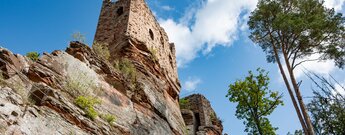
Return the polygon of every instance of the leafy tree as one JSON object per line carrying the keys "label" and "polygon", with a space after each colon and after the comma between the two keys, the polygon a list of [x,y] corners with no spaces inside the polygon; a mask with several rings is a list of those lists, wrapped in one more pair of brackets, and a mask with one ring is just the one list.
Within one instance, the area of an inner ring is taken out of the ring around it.
{"label": "leafy tree", "polygon": [[259,75],[254,75],[250,70],[248,76],[243,80],[239,80],[229,86],[228,94],[225,96],[229,98],[230,102],[238,102],[237,108],[235,116],[239,119],[245,119],[244,123],[246,126],[245,132],[247,132],[254,135],[258,134],[263,135],[275,135],[275,132],[278,128],[273,127],[270,122],[266,116],[270,115],[278,105],[283,105],[283,101],[281,100],[282,96],[277,92],[273,92],[268,89],[269,80],[268,73],[264,70],[260,68],[256,70],[259,72]]}
{"label": "leafy tree", "polygon": [[[267,61],[271,63],[277,63],[286,86],[304,132],[308,135],[314,135],[314,131],[300,92],[299,86],[293,72],[295,68],[305,62],[319,60],[333,59],[338,67],[343,68],[345,61],[345,31],[344,24],[345,20],[342,16],[342,14],[336,14],[334,9],[328,9],[323,6],[323,2],[319,0],[259,0],[257,7],[251,14],[248,24],[251,31],[250,39],[259,45],[267,55]],[[307,59],[312,55],[320,56],[316,59]],[[287,70],[284,70],[283,66],[284,62]]]}
{"label": "leafy tree", "polygon": [[[312,123],[314,127],[317,134],[324,135],[345,135],[345,95],[343,95],[338,91],[345,91],[345,88],[340,84],[330,75],[330,79],[327,79],[314,73],[308,73],[307,76],[313,81],[316,86],[316,89],[313,89],[314,93],[314,96],[311,102],[307,106],[311,114],[312,118]],[[336,87],[336,85],[339,86],[340,87]]]}
{"label": "leafy tree", "polygon": [[74,41],[78,41],[79,42],[84,43],[86,38],[85,39],[85,35],[80,33],[81,32],[77,32],[72,34],[72,38]]}

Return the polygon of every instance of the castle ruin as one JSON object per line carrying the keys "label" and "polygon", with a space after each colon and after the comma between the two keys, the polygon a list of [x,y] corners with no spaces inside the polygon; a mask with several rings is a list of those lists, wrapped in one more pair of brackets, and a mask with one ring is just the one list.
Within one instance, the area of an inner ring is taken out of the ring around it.
{"label": "castle ruin", "polygon": [[[145,53],[150,52],[154,54],[159,64],[163,71],[172,82],[179,84],[178,81],[177,69],[175,53],[175,47],[173,43],[169,43],[169,40],[167,35],[163,28],[159,25],[153,14],[149,8],[144,0],[120,0],[113,2],[110,0],[104,0],[103,3],[95,36],[94,42],[98,42],[107,44],[111,55],[112,60],[117,59],[126,46],[133,45],[141,51],[141,53]],[[179,91],[171,91],[170,94],[175,98],[177,98]]]}
{"label": "castle ruin", "polygon": [[181,106],[181,112],[188,130],[188,135],[222,135],[223,128],[221,120],[218,118],[216,114],[212,108],[210,102],[202,95],[198,94],[194,94],[184,98],[187,102],[182,108]]}

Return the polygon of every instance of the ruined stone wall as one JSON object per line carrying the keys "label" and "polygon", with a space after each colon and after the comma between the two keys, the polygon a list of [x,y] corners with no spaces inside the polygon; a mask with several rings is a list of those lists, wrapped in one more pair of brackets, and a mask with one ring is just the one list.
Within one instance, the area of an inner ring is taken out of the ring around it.
{"label": "ruined stone wall", "polygon": [[212,110],[211,106],[209,102],[204,96],[198,94],[196,95],[192,95],[186,98],[188,101],[189,102],[187,106],[188,106],[190,110],[192,110],[196,115],[196,112],[199,116],[200,120],[200,126],[208,126],[212,125],[211,118],[210,116],[212,112]]}
{"label": "ruined stone wall", "polygon": [[118,47],[126,41],[128,33],[127,33],[129,13],[130,7],[130,0],[121,0],[114,2],[113,2],[109,0],[104,0],[103,2],[102,9],[100,15],[96,33],[95,35],[94,42],[102,43],[107,44],[109,48],[111,53],[115,54],[119,49],[115,49]]}
{"label": "ruined stone wall", "polygon": [[189,102],[185,105],[186,107],[187,108],[183,108],[182,115],[183,117],[189,132],[192,135],[210,135],[211,133],[216,135],[222,133],[223,128],[220,121],[218,120],[216,115],[214,111],[211,106],[210,102],[202,95],[198,94],[194,94],[184,98]]}
{"label": "ruined stone wall", "polygon": [[[140,43],[141,47],[136,46],[140,49],[144,48],[143,53],[152,53],[156,59],[165,77],[169,81],[165,82],[171,84],[175,87],[167,90],[170,95],[174,100],[178,100],[178,95],[180,91],[180,84],[178,79],[176,59],[175,52],[175,47],[173,43],[169,43],[169,40],[167,35],[163,28],[160,26],[149,8],[144,0],[120,0],[113,2],[110,0],[104,0],[94,41],[96,42],[109,44],[108,46],[111,56],[111,60],[119,59],[120,54],[124,49],[123,47],[130,45],[129,42],[133,41],[137,43]],[[124,11],[119,14],[120,9]]]}
{"label": "ruined stone wall", "polygon": [[160,65],[166,72],[170,79],[171,77],[174,82],[178,79],[175,53],[175,49],[174,44],[170,44],[166,33],[163,28],[161,28],[154,16],[148,7],[144,0],[131,0],[130,16],[129,19],[128,30],[130,37],[140,41],[144,43],[150,51],[154,51]]}
{"label": "ruined stone wall", "polygon": [[[95,38],[95,42],[107,43],[111,55],[109,60],[110,64],[115,62],[113,61],[126,59],[132,63],[135,69],[135,80],[126,78],[128,81],[132,83],[130,89],[125,89],[124,92],[128,97],[132,99],[135,104],[135,110],[139,113],[143,112],[148,113],[157,114],[162,117],[169,126],[169,129],[164,132],[172,132],[169,134],[183,134],[183,129],[185,125],[178,105],[179,94],[181,86],[178,79],[176,63],[175,50],[174,45],[169,43],[167,34],[165,32],[160,26],[144,0],[119,0],[115,2],[108,0],[103,0],[103,5]],[[162,127],[159,125],[148,125],[155,127]],[[149,133],[158,133],[154,131],[146,131]],[[123,12],[119,13],[119,9],[123,9]]]}

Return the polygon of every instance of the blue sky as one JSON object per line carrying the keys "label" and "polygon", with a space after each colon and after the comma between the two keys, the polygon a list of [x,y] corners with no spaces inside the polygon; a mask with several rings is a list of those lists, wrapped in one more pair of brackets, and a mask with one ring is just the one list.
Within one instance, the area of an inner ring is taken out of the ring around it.
{"label": "blue sky", "polygon": [[[208,98],[220,118],[224,120],[224,132],[237,135],[245,134],[243,122],[235,117],[236,104],[230,103],[226,97],[229,84],[246,76],[249,70],[254,70],[259,67],[263,68],[270,72],[271,81],[270,88],[284,93],[284,98],[285,106],[279,107],[270,117],[273,126],[279,127],[277,133],[282,135],[297,129],[301,129],[296,115],[276,65],[267,63],[265,56],[260,47],[253,44],[248,38],[248,30],[246,24],[248,13],[255,8],[257,0],[147,0],[147,1],[160,23],[168,33],[170,40],[176,44],[177,56],[179,67],[178,71],[180,80],[183,86],[181,93],[182,97],[194,93],[202,93]],[[0,46],[7,48],[15,53],[24,54],[31,51],[44,52],[51,52],[54,50],[64,50],[67,46],[73,32],[80,32],[86,35],[86,41],[88,44],[92,43],[96,28],[102,0],[24,0],[20,1],[16,0],[0,0]],[[308,63],[302,66],[323,75],[333,74],[340,82],[345,84],[344,71],[334,67],[332,61]],[[304,97],[311,96],[311,84],[302,73],[301,68],[296,71],[299,80],[303,80],[302,86],[302,92]],[[339,12],[345,13],[344,0],[326,0],[326,6],[335,8]],[[308,102],[308,98],[304,99]]]}

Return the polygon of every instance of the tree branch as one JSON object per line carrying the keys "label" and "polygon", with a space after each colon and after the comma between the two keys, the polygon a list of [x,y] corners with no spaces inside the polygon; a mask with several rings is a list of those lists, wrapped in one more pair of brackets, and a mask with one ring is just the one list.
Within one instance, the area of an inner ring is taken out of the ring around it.
{"label": "tree branch", "polygon": [[293,62],[292,66],[293,71],[297,66],[302,64],[302,63],[314,61],[318,61],[320,59],[307,59],[309,60],[305,60],[301,61],[298,63],[294,65],[294,64]]}

